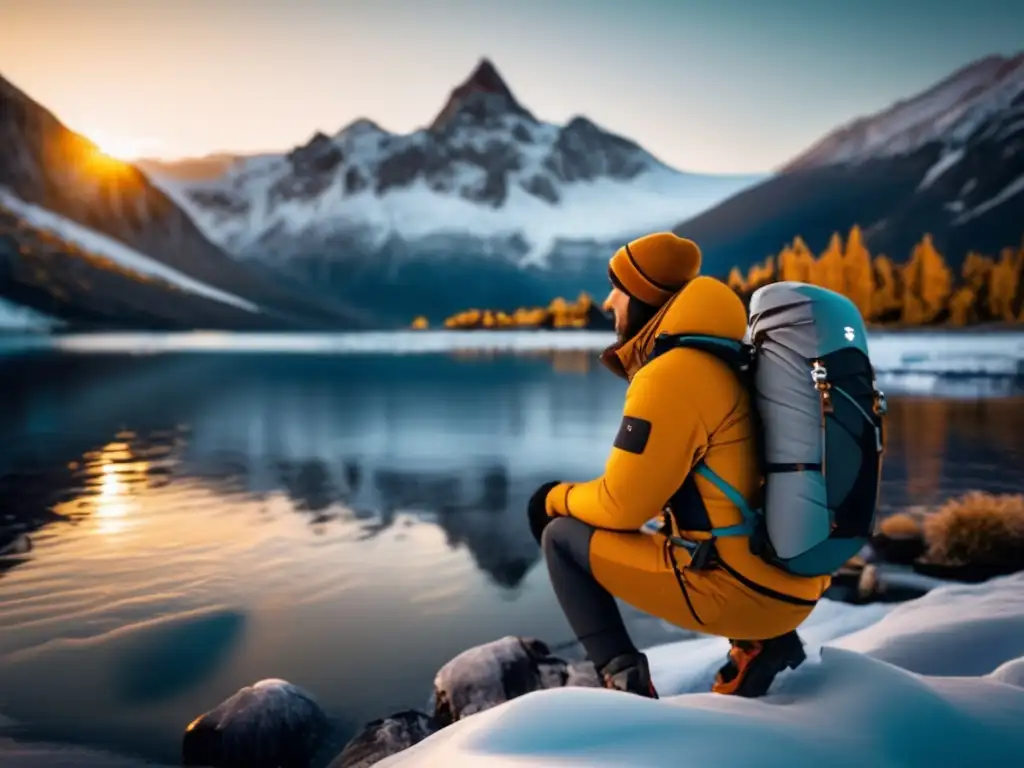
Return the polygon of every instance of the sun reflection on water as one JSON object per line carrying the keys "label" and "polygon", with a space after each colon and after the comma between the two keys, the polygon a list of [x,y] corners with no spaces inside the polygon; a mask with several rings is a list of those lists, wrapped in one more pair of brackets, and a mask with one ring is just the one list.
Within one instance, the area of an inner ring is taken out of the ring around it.
{"label": "sun reflection on water", "polygon": [[139,521],[132,515],[138,508],[138,492],[145,484],[150,468],[150,462],[135,457],[126,442],[112,442],[86,456],[82,467],[86,485],[93,493],[80,507],[91,508],[92,514],[91,519],[96,533],[106,536],[117,536]]}

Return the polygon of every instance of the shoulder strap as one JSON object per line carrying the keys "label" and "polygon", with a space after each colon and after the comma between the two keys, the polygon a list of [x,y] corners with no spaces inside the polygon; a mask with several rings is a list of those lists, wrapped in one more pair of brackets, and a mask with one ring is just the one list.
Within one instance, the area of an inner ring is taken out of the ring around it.
{"label": "shoulder strap", "polygon": [[653,350],[647,361],[648,363],[670,350],[684,348],[695,349],[714,355],[739,372],[747,371],[754,359],[755,351],[753,346],[745,342],[716,336],[697,334],[667,334],[663,333],[656,338]]}
{"label": "shoulder strap", "polygon": [[[722,360],[741,375],[748,372],[754,360],[756,352],[754,347],[746,342],[708,335],[696,334],[660,334],[656,339],[654,348],[647,361],[648,363],[664,353],[674,349],[688,348],[706,352]],[[719,489],[741,512],[743,522],[736,525],[719,528],[715,528],[710,531],[713,537],[748,536],[754,533],[759,513],[752,508],[738,491],[710,468],[704,461],[700,460],[692,469],[694,473],[702,476]]]}

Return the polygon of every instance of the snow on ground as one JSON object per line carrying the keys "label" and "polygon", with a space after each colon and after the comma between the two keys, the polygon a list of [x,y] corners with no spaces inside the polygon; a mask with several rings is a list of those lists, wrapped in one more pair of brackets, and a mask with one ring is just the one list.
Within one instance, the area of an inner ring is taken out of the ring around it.
{"label": "snow on ground", "polygon": [[58,320],[29,308],[4,299],[0,297],[0,332],[7,331],[43,331],[52,329],[62,324]]}
{"label": "snow on ground", "polygon": [[209,298],[253,312],[261,311],[256,305],[244,299],[196,280],[109,237],[58,215],[44,208],[27,203],[0,187],[0,204],[27,221],[31,226],[48,231],[66,241],[77,245],[85,250],[110,259],[126,270],[163,280],[185,291]]}
{"label": "snow on ground", "polygon": [[769,696],[755,701],[703,693],[726,648],[724,639],[688,640],[650,650],[654,680],[665,698],[655,701],[599,689],[565,688],[533,693],[454,724],[412,748],[377,764],[381,768],[432,766],[487,768],[583,765],[637,767],[699,765],[795,768],[932,768],[936,766],[1021,765],[1024,740],[1024,573],[978,585],[942,587],[915,601],[896,606],[851,606],[823,601],[806,624],[809,659],[800,669],[781,675]]}

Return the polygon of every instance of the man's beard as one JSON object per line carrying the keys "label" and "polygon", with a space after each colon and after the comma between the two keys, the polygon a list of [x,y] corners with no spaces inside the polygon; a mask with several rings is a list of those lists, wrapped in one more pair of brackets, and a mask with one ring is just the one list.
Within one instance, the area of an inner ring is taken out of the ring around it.
{"label": "man's beard", "polygon": [[658,312],[658,308],[643,303],[631,297],[628,302],[625,317],[621,319],[616,315],[615,328],[619,343],[624,344],[636,336]]}

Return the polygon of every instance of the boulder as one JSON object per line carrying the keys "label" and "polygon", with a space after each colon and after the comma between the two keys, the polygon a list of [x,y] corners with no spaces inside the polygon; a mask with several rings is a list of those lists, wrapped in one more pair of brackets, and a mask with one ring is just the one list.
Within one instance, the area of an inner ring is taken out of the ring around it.
{"label": "boulder", "polygon": [[242,689],[210,711],[200,716],[187,726],[182,745],[182,765],[187,766],[205,766],[209,768],[308,768],[329,728],[329,723],[325,713],[309,693],[283,680],[267,679]]}
{"label": "boulder", "polygon": [[338,756],[330,763],[329,768],[367,768],[388,757],[404,750],[418,743],[436,731],[437,725],[431,716],[417,710],[407,710],[368,723],[363,730],[348,742]]}
{"label": "boulder", "polygon": [[533,638],[507,636],[498,640],[472,648],[456,656],[439,670],[434,681],[434,718],[440,728],[467,716],[490,708],[533,691],[566,686],[571,679],[577,684],[587,680],[586,674],[575,671],[568,661],[551,654],[549,647],[541,641]]}

